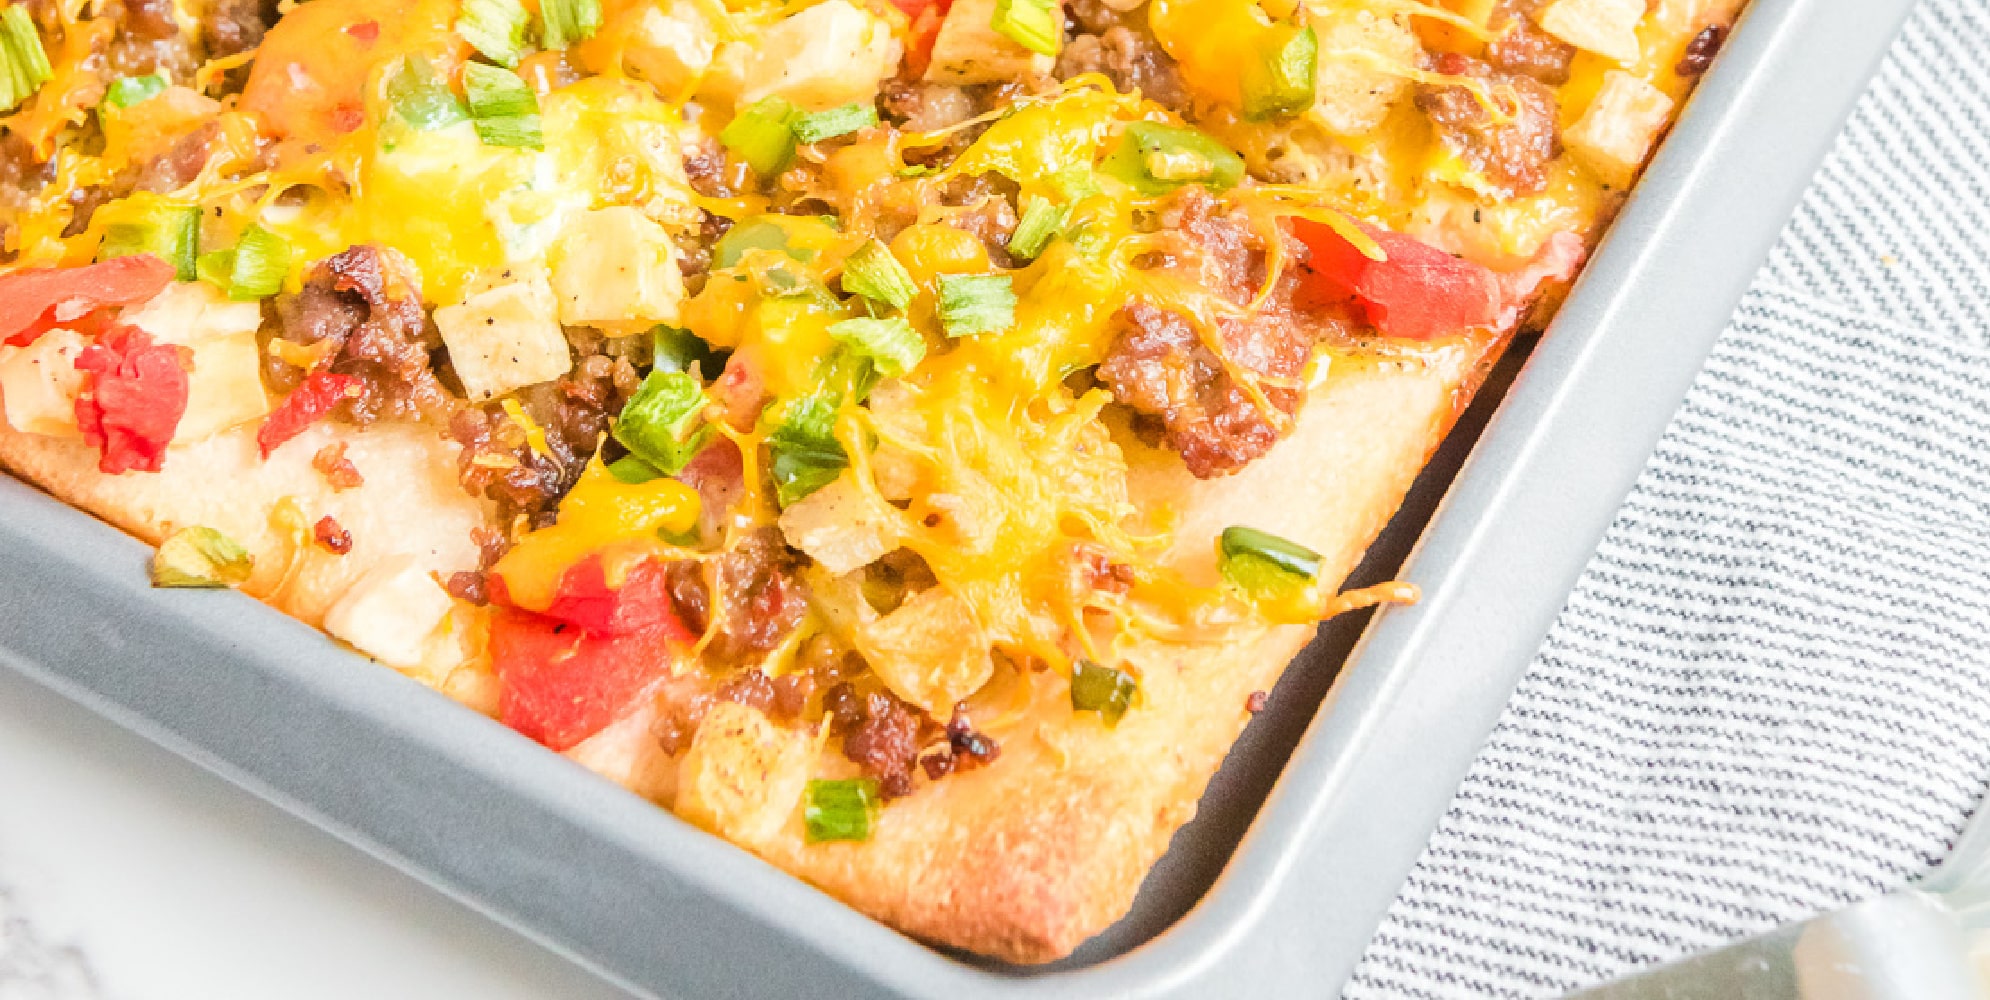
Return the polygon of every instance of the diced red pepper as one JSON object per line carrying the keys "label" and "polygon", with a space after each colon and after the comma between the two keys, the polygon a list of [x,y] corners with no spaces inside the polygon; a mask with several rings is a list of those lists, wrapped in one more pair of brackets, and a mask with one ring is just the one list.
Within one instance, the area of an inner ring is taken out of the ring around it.
{"label": "diced red pepper", "polygon": [[597,635],[554,617],[508,608],[499,610],[491,624],[490,650],[500,684],[499,721],[556,751],[564,751],[589,738],[626,713],[649,686],[668,671],[683,642],[682,626],[661,626],[623,635]]}
{"label": "diced red pepper", "polygon": [[354,376],[324,372],[311,372],[266,419],[258,431],[257,442],[262,457],[267,458],[279,447],[331,412],[339,403],[360,392],[360,380]]}
{"label": "diced red pepper", "polygon": [[1386,336],[1423,340],[1496,324],[1501,315],[1503,287],[1496,273],[1402,234],[1357,222],[1361,230],[1381,245],[1388,260],[1372,261],[1329,226],[1306,219],[1292,219],[1293,231],[1311,249],[1307,292],[1317,297],[1354,300],[1374,327]]}
{"label": "diced red pepper", "polygon": [[178,347],[168,344],[154,344],[148,334],[134,326],[113,327],[78,355],[74,366],[86,373],[84,387],[75,402],[75,414],[86,443],[101,448],[99,470],[110,475],[134,470],[156,472],[162,467],[167,447],[188,403],[188,369]]}
{"label": "diced red pepper", "polygon": [[175,267],[155,255],[145,254],[120,257],[84,267],[27,269],[0,276],[0,341],[15,346],[28,346],[47,330],[73,322],[101,308],[137,304],[153,297],[175,278]]}
{"label": "diced red pepper", "polygon": [[893,4],[906,15],[909,23],[906,51],[907,70],[913,78],[922,76],[930,60],[931,52],[942,22],[950,8],[952,0],[890,0]]}
{"label": "diced red pepper", "polygon": [[601,558],[597,555],[586,558],[563,572],[552,603],[543,613],[547,616],[572,624],[594,634],[616,636],[660,628],[686,634],[674,610],[665,564],[647,559],[627,569],[619,589],[609,589]]}

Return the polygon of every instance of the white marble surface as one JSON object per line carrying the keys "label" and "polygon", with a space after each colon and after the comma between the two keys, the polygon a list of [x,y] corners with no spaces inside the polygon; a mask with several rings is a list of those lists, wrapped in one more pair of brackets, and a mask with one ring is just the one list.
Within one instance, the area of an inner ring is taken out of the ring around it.
{"label": "white marble surface", "polygon": [[0,667],[0,1000],[269,1000],[434,998],[610,1000],[623,994],[556,956],[324,833]]}

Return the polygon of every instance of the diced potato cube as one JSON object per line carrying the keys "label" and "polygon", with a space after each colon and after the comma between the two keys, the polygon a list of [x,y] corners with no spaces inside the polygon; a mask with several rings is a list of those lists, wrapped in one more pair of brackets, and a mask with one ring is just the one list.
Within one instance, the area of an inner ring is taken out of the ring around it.
{"label": "diced potato cube", "polygon": [[900,542],[899,513],[874,494],[861,488],[848,470],[835,481],[787,508],[777,522],[788,544],[804,552],[830,573],[840,576],[862,568],[896,548]]}
{"label": "diced potato cube", "polygon": [[1647,81],[1625,72],[1613,70],[1605,74],[1603,84],[1580,120],[1565,133],[1564,141],[1569,150],[1601,180],[1620,188],[1629,186],[1670,117],[1674,101]]}
{"label": "diced potato cube", "polygon": [[176,442],[198,441],[226,429],[261,418],[271,409],[260,375],[261,360],[256,335],[263,319],[259,303],[230,301],[221,290],[203,282],[174,283],[143,305],[122,315],[122,321],[144,329],[155,341],[190,347],[193,356],[187,408],[173,434]]}
{"label": "diced potato cube", "polygon": [[780,96],[809,111],[825,110],[854,102],[870,102],[876,98],[882,80],[895,72],[903,50],[886,21],[843,0],[828,0],[791,16],[766,31],[742,70],[743,87],[738,100],[745,106],[770,96]]}
{"label": "diced potato cube", "polygon": [[735,841],[751,845],[774,838],[794,812],[809,778],[814,743],[804,734],[776,727],[758,709],[732,702],[718,702],[707,712],[679,766],[675,811],[686,820]]}
{"label": "diced potato cube", "polygon": [[482,402],[566,374],[573,367],[570,348],[558,321],[556,299],[544,276],[534,275],[525,279],[476,291],[460,304],[435,310],[434,319],[469,399]]}
{"label": "diced potato cube", "polygon": [[324,630],[381,662],[400,669],[412,669],[421,666],[428,641],[452,608],[452,598],[410,555],[387,559],[352,585],[325,614]]}
{"label": "diced potato cube", "polygon": [[971,607],[943,587],[934,587],[911,597],[891,613],[857,629],[855,643],[875,674],[898,696],[940,718],[949,718],[954,705],[985,685],[994,671],[987,638],[976,622]]}
{"label": "diced potato cube", "polygon": [[568,224],[549,257],[552,287],[557,299],[561,324],[592,325],[617,333],[635,333],[659,323],[676,323],[685,292],[673,244],[664,228],[633,207],[619,206],[582,213]]}
{"label": "diced potato cube", "polygon": [[29,346],[0,348],[0,403],[4,403],[5,419],[10,426],[21,432],[52,436],[78,436],[73,404],[85,377],[73,364],[85,345],[82,335],[62,328],[45,332]]}
{"label": "diced potato cube", "polygon": [[1646,0],[1557,0],[1535,12],[1534,18],[1545,32],[1571,45],[1627,65],[1635,64],[1639,60],[1641,49],[1637,29],[1647,10]]}
{"label": "diced potato cube", "polygon": [[1406,16],[1393,16],[1356,6],[1308,7],[1310,19],[1319,41],[1315,102],[1304,115],[1330,132],[1348,136],[1365,134],[1379,126],[1397,103],[1410,92],[1411,82],[1406,76],[1381,67],[1336,56],[1336,52],[1361,52],[1408,69],[1417,68],[1423,48]]}
{"label": "diced potato cube", "polygon": [[718,40],[714,28],[693,2],[680,0],[676,3],[643,9],[626,36],[622,56],[625,65],[633,75],[648,82],[667,95],[674,94],[691,85],[712,65]]}
{"label": "diced potato cube", "polygon": [[961,85],[1008,82],[1032,75],[1046,75],[1055,68],[1056,58],[1035,52],[994,29],[993,21],[997,0],[956,0],[945,16],[934,42],[924,78],[928,82]]}

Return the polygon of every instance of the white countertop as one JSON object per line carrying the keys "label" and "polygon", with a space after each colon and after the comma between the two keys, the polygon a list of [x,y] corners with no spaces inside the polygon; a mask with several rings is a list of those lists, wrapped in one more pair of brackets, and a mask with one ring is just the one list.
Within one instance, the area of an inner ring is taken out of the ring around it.
{"label": "white countertop", "polygon": [[438,998],[604,1000],[626,996],[546,950],[251,795],[0,667],[0,1000],[210,1000]]}

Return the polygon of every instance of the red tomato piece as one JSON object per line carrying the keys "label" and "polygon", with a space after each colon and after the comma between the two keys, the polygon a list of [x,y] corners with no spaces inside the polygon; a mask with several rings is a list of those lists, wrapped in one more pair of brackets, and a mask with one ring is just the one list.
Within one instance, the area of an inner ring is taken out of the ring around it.
{"label": "red tomato piece", "polygon": [[1388,260],[1372,261],[1327,225],[1304,219],[1293,219],[1294,233],[1311,249],[1309,293],[1355,300],[1372,326],[1387,336],[1422,340],[1495,325],[1501,313],[1502,286],[1496,273],[1405,235],[1358,222],[1354,223],[1382,247]]}
{"label": "red tomato piece", "polygon": [[86,442],[101,449],[99,470],[110,475],[134,470],[156,472],[162,467],[167,447],[188,403],[188,370],[178,347],[168,344],[154,344],[144,331],[135,327],[114,327],[80,353],[74,366],[86,373],[84,387],[75,402],[75,415]]}
{"label": "red tomato piece", "polygon": [[922,77],[929,62],[933,45],[943,21],[953,0],[890,0],[893,4],[906,15],[909,23],[906,41],[906,61],[908,73],[914,78]]}
{"label": "red tomato piece", "polygon": [[27,346],[49,329],[70,323],[102,308],[135,304],[150,299],[175,278],[175,267],[156,256],[146,254],[120,257],[84,267],[27,269],[0,276],[0,340],[15,346]]}
{"label": "red tomato piece", "polygon": [[498,611],[491,624],[490,649],[500,685],[499,716],[502,723],[556,751],[565,751],[602,730],[633,707],[645,690],[671,667],[677,633],[665,626],[618,636],[595,635],[573,625],[548,616],[509,608]]}
{"label": "red tomato piece", "polygon": [[552,603],[543,613],[547,616],[566,622],[595,635],[618,636],[662,628],[681,639],[689,636],[676,614],[670,592],[666,566],[655,560],[645,560],[628,569],[619,589],[609,589],[601,558],[594,554],[564,571]]}
{"label": "red tomato piece", "polygon": [[258,431],[257,442],[261,455],[266,459],[279,447],[328,414],[340,402],[358,394],[361,381],[354,376],[324,372],[311,372],[266,419]]}

